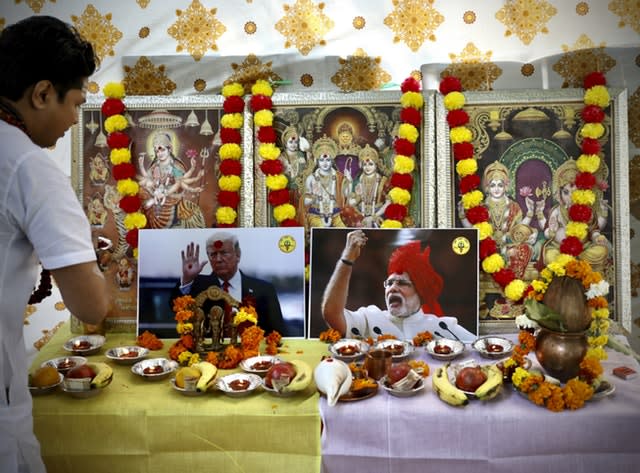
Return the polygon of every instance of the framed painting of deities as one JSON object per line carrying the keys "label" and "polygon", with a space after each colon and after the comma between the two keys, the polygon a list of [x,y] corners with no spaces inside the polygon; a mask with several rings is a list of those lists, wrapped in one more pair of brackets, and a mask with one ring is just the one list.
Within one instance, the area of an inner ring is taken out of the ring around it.
{"label": "framed painting of deities", "polygon": [[[277,135],[276,144],[281,150],[280,157],[287,178],[290,201],[296,209],[296,219],[306,229],[308,238],[310,228],[352,227],[359,228],[378,228],[384,219],[384,212],[389,203],[390,178],[394,168],[394,141],[397,137],[401,108],[401,91],[379,91],[351,93],[313,93],[307,94],[273,93],[273,127]],[[433,134],[434,93],[425,93],[419,137],[415,144],[416,152],[409,211],[403,224],[408,227],[431,226],[435,221],[435,208],[433,204],[435,166],[434,162],[435,150]],[[257,126],[253,123],[253,132],[245,131],[245,136],[252,135],[254,151],[255,199],[255,225],[277,226],[270,203],[258,151]],[[246,123],[251,124],[251,116]]]}
{"label": "framed painting of deities", "polygon": [[[584,90],[575,89],[561,90],[535,90],[465,93],[464,109],[468,114],[474,154],[477,160],[479,186],[497,247],[508,269],[526,283],[538,278],[542,269],[560,253],[560,244],[565,238],[573,192],[579,172],[576,162],[582,153],[581,128]],[[595,202],[591,207],[587,236],[578,257],[588,262],[610,282],[609,301],[612,318],[630,330],[629,249],[629,206],[624,196],[628,195],[628,151],[625,142],[627,126],[626,91],[610,90],[611,102],[605,113],[604,121],[605,133],[600,139],[600,166],[595,172]],[[443,98],[438,94],[436,105],[438,163],[437,181],[442,193],[438,195],[438,226],[471,227],[461,200],[460,180],[453,157]],[[480,323],[482,332],[516,331],[514,318],[523,312],[523,306],[508,299],[490,275],[480,270]]]}
{"label": "framed painting of deities", "polygon": [[[402,229],[358,229],[312,228],[310,249],[309,338],[316,338],[331,327],[347,338],[376,338],[382,335],[392,335],[399,339],[411,340],[426,330],[435,338],[458,339],[466,343],[474,341],[478,334],[478,233],[476,229],[457,228],[443,229],[410,228]],[[353,254],[349,248],[356,244],[360,250]]]}
{"label": "framed painting of deities", "polygon": [[[223,97],[125,97],[125,116],[130,125],[125,131],[130,137],[131,162],[135,167],[141,205],[149,229],[190,228],[205,228],[215,226],[219,172],[220,124]],[[104,99],[93,97],[81,107],[78,126],[74,128],[72,168],[72,180],[91,224],[93,238],[97,242],[104,239],[111,241],[111,247],[99,250],[99,263],[109,283],[113,304],[113,308],[106,321],[108,331],[135,331],[137,299],[137,265],[132,248],[126,241],[125,212],[119,207],[120,197],[113,173],[104,121],[101,110]],[[250,226],[252,217],[251,188],[248,194],[242,188],[238,216],[239,226]],[[243,171],[250,175],[251,167],[243,166]]]}

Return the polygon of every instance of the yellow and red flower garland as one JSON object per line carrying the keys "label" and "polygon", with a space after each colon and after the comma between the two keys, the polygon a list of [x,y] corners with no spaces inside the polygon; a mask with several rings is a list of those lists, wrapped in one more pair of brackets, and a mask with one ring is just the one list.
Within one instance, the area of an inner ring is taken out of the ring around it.
{"label": "yellow and red flower garland", "polygon": [[420,90],[420,84],[413,76],[402,81],[401,88],[402,93],[401,100],[402,109],[400,115],[401,123],[398,130],[398,136],[394,143],[395,152],[393,170],[390,181],[392,187],[389,191],[388,195],[391,201],[385,210],[385,220],[381,223],[381,228],[402,228],[406,217],[411,199],[411,192],[413,185],[412,173],[415,168],[415,144],[418,138],[421,121],[421,110],[424,104],[424,100]]}
{"label": "yellow and red flower garland", "polygon": [[219,206],[216,212],[217,227],[233,227],[237,225],[237,210],[240,200],[240,188],[242,184],[241,174],[242,170],[240,159],[242,155],[242,137],[240,131],[244,121],[243,113],[245,104],[243,99],[244,89],[242,85],[234,82],[223,86],[222,94],[225,98],[223,105],[224,114],[221,118],[220,140],[222,144],[219,150],[220,162],[220,176],[218,180],[219,192],[217,197]]}
{"label": "yellow and red flower garland", "polygon": [[119,207],[125,212],[124,225],[127,230],[126,241],[133,249],[134,258],[138,257],[138,230],[145,227],[147,223],[146,216],[140,212],[141,201],[138,195],[139,191],[139,185],[135,179],[136,173],[135,166],[131,163],[130,138],[125,131],[129,125],[128,121],[124,115],[126,108],[122,100],[125,95],[125,89],[123,83],[109,83],[102,89],[106,98],[101,108],[102,114],[106,117],[104,127],[108,134],[107,143],[110,149],[110,161],[112,165],[112,174],[117,184],[117,190],[120,196]]}
{"label": "yellow and red flower garland", "polygon": [[283,172],[284,168],[283,164],[279,158],[281,151],[276,145],[276,134],[273,127],[272,97],[273,89],[268,81],[259,78],[252,87],[252,94],[250,105],[253,115],[254,123],[258,126],[257,137],[259,144],[258,153],[262,160],[259,166],[265,177],[265,184],[268,190],[267,200],[273,208],[273,216],[281,227],[300,226],[296,219],[296,207],[290,203],[290,197],[288,187],[288,179]]}

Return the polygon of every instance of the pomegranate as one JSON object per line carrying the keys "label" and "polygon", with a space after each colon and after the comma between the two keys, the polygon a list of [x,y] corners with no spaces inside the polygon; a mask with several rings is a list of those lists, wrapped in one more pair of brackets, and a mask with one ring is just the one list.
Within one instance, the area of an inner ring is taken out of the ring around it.
{"label": "pomegranate", "polygon": [[277,382],[282,381],[282,384],[285,385],[289,383],[296,375],[296,370],[293,364],[288,362],[284,362],[278,363],[272,365],[267,372],[264,379],[265,385],[270,388],[273,388],[273,381]]}
{"label": "pomegranate", "polygon": [[390,384],[393,384],[407,376],[411,368],[407,362],[403,362],[401,363],[397,363],[392,365],[389,369],[387,375],[388,380]]}
{"label": "pomegranate", "polygon": [[73,368],[67,372],[66,377],[71,378],[89,378],[93,379],[96,374],[94,370],[88,365],[80,365],[80,366]]}
{"label": "pomegranate", "polygon": [[465,367],[459,371],[456,377],[455,383],[458,388],[467,391],[475,391],[480,385],[486,381],[487,377],[486,375],[478,365],[474,367]]}

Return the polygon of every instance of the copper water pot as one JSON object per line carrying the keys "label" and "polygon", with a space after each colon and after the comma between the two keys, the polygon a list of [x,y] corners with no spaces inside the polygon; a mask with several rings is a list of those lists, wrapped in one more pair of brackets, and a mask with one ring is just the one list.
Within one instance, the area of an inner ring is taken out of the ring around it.
{"label": "copper water pot", "polygon": [[588,346],[586,331],[582,332],[557,332],[541,328],[536,338],[536,356],[540,364],[548,374],[558,379],[563,383],[579,374],[580,364],[587,352]]}

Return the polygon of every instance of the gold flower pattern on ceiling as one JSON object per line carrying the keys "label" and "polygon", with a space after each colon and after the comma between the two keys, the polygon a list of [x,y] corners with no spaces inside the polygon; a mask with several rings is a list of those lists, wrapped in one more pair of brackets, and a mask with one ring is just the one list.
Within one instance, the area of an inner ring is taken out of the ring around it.
{"label": "gold flower pattern on ceiling", "polygon": [[147,57],[141,56],[133,67],[124,66],[125,77],[122,82],[128,95],[170,95],[176,88],[176,84],[165,75],[165,65],[160,65],[156,67]]}
{"label": "gold flower pattern on ceiling", "polygon": [[136,3],[143,9],[144,9],[150,4],[150,0],[136,0]]}
{"label": "gold flower pattern on ceiling", "polygon": [[297,0],[293,6],[285,4],[283,8],[285,12],[284,16],[276,22],[275,29],[286,38],[284,48],[295,46],[302,55],[306,56],[317,45],[325,46],[326,44],[324,37],[334,26],[334,22],[322,12],[325,5],[322,1],[316,5],[310,0]]}
{"label": "gold flower pattern on ceiling", "polygon": [[435,0],[393,0],[394,9],[388,16],[384,18],[384,24],[392,30],[394,34],[393,42],[396,43],[402,41],[415,53],[427,39],[432,41],[436,41],[435,31],[444,21],[444,16],[431,6]]}
{"label": "gold flower pattern on ceiling", "polygon": [[102,60],[107,56],[114,56],[114,47],[123,36],[122,32],[115,27],[111,22],[112,16],[110,12],[102,16],[94,6],[89,3],[80,17],[73,15],[71,17],[73,24],[86,39],[91,42],[97,56]]}
{"label": "gold flower pattern on ceiling", "polygon": [[640,6],[638,0],[612,0],[608,5],[609,10],[616,15],[620,17],[619,27],[622,28],[629,26],[635,31],[640,34]]}
{"label": "gold flower pattern on ceiling", "polygon": [[198,0],[193,0],[186,11],[176,10],[177,21],[169,27],[167,33],[177,41],[176,52],[180,52],[186,49],[195,61],[199,61],[209,49],[215,51],[219,50],[216,42],[227,29],[226,26],[215,18],[217,9],[206,10]]}
{"label": "gold flower pattern on ceiling", "polygon": [[629,130],[629,137],[631,141],[636,147],[640,148],[640,87],[638,87],[633,94],[629,97],[628,104]]}
{"label": "gold flower pattern on ceiling", "polygon": [[234,72],[224,83],[236,82],[241,84],[244,88],[246,94],[251,94],[251,88],[256,81],[260,79],[270,81],[279,81],[283,79],[272,70],[272,62],[263,63],[255,54],[249,54],[241,64],[234,63],[230,64]]}
{"label": "gold flower pattern on ceiling", "polygon": [[[25,4],[35,13],[39,13],[43,7],[46,2],[46,0],[25,0]],[[22,3],[22,0],[15,0],[15,3],[18,4]],[[56,0],[49,0],[52,1],[50,2],[55,4]]]}
{"label": "gold flower pattern on ceiling", "polygon": [[546,25],[551,18],[557,13],[557,9],[545,0],[513,0],[507,2],[495,15],[496,19],[506,26],[505,36],[509,36],[515,34],[525,45],[529,45],[538,33],[548,34]]}
{"label": "gold flower pattern on ceiling", "polygon": [[346,59],[339,58],[340,69],[331,77],[331,81],[342,90],[346,92],[375,90],[391,80],[391,75],[380,67],[381,57],[372,58],[367,55],[363,50],[359,48],[353,54]]}
{"label": "gold flower pattern on ceiling", "polygon": [[563,88],[570,87],[579,88],[583,86],[583,80],[586,75],[595,70],[605,73],[612,69],[615,66],[616,62],[612,57],[605,53],[605,43],[596,46],[590,38],[583,33],[572,47],[562,44],[562,48],[565,53],[560,58],[551,68],[564,79]]}
{"label": "gold flower pattern on ceiling", "polygon": [[502,69],[496,65],[491,61],[492,51],[488,51],[484,54],[472,43],[468,43],[459,56],[453,53],[448,54],[452,63],[443,70],[440,76],[455,76],[459,78],[464,89],[467,90],[492,90],[494,81],[502,75]]}

